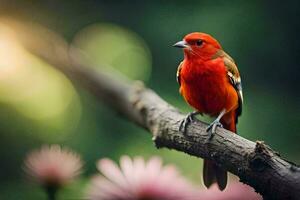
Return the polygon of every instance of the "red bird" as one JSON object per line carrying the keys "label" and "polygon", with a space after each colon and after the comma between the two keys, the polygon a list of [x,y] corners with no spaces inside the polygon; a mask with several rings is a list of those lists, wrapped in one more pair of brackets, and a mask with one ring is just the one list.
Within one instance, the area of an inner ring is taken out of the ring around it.
{"label": "red bird", "polygon": [[[215,133],[218,126],[222,127],[236,133],[236,126],[239,116],[241,115],[243,99],[241,81],[238,69],[234,61],[222,48],[218,41],[208,34],[196,32],[185,36],[183,40],[174,44],[174,47],[184,48],[184,59],[180,64],[177,71],[177,80],[180,86],[180,93],[188,104],[193,107],[196,111],[190,113],[181,123],[179,130],[185,133],[187,125],[193,121],[195,115],[200,114],[207,114],[217,118],[208,126],[207,131],[212,135]],[[211,160],[204,160],[203,177],[205,186],[209,187],[216,182],[221,190],[225,189],[227,182],[227,172],[218,166]]]}

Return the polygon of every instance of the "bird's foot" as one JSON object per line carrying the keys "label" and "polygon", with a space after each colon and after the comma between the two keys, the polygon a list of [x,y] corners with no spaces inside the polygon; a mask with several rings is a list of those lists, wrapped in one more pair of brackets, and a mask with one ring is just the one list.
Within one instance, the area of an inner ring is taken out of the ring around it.
{"label": "bird's foot", "polygon": [[209,137],[210,140],[216,132],[217,127],[218,127],[222,128],[223,126],[217,118],[216,120],[215,120],[206,128],[206,132],[210,134]]}
{"label": "bird's foot", "polygon": [[186,132],[187,126],[195,120],[195,118],[194,120],[195,115],[200,114],[199,112],[195,111],[190,113],[181,121],[179,128],[179,131],[185,134]]}

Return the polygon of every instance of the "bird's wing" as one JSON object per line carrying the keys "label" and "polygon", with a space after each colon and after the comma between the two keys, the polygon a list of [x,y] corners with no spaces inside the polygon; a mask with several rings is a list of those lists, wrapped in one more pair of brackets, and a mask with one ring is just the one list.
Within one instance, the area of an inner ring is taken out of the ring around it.
{"label": "bird's wing", "polygon": [[178,67],[177,69],[176,78],[179,85],[181,85],[181,81],[180,74],[183,64],[183,62],[181,62]]}
{"label": "bird's wing", "polygon": [[237,67],[234,61],[227,53],[222,50],[219,50],[213,57],[212,59],[220,57],[223,58],[224,63],[227,69],[227,74],[231,83],[234,87],[238,95],[239,99],[239,106],[237,110],[237,116],[240,116],[242,112],[243,97],[242,86],[240,75]]}

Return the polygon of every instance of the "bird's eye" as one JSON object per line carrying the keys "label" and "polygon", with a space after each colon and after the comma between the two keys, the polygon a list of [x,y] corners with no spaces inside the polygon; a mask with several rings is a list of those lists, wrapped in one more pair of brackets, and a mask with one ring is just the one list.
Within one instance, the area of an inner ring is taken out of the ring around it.
{"label": "bird's eye", "polygon": [[203,42],[202,40],[198,40],[197,42],[196,40],[196,45],[199,46],[200,46],[204,43]]}

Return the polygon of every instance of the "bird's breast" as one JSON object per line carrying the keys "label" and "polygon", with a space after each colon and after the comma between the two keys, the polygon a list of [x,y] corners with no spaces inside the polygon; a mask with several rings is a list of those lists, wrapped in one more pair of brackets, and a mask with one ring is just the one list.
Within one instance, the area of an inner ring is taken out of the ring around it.
{"label": "bird's breast", "polygon": [[195,64],[187,64],[182,68],[181,75],[182,80],[181,87],[181,92],[186,101],[193,107],[199,111],[203,113],[208,114],[213,116],[216,115],[223,110],[226,106],[226,102],[228,94],[228,87],[229,82],[226,73],[226,69],[224,65],[217,65],[216,63],[200,64]]}

